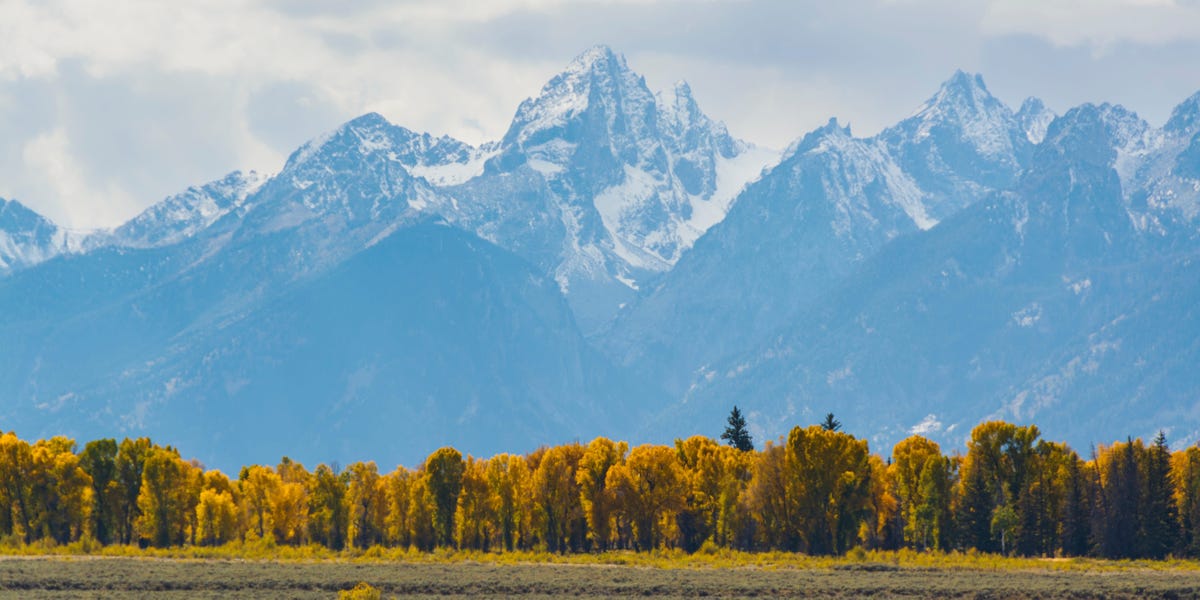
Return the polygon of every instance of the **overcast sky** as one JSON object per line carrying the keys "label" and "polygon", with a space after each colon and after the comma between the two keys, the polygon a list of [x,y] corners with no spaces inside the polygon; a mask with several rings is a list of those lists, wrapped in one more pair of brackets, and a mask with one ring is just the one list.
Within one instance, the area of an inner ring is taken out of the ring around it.
{"label": "overcast sky", "polygon": [[362,0],[351,2],[307,0],[115,1],[0,0],[0,197],[16,198],[63,225],[79,228],[114,226],[163,197],[239,168],[274,172],[300,143],[366,111],[377,111],[398,125],[477,143],[501,137],[517,105],[586,48],[600,42],[615,48],[655,91],[687,79],[703,109],[744,140],[779,148],[834,116],[866,136],[912,113],[956,68],[982,73],[992,92],[1015,108],[1028,95],[1040,96],[1057,112],[1086,101],[1120,102],[1160,126],[1174,105],[1200,89],[1200,0],[994,0],[768,1]]}

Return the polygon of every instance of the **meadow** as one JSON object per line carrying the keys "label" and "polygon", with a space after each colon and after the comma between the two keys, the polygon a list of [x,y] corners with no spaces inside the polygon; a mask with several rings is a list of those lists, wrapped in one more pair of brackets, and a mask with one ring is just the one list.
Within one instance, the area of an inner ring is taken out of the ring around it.
{"label": "meadow", "polygon": [[291,548],[274,554],[245,553],[250,559],[233,554],[108,548],[90,555],[67,547],[0,556],[0,598],[137,598],[152,594],[157,598],[332,598],[364,581],[381,591],[384,597],[627,597],[694,598],[698,597],[965,598],[1200,598],[1200,563],[1192,561],[1113,561],[1093,559],[1019,559],[969,553],[855,552],[834,559],[786,553],[719,552],[689,555],[673,552],[560,555],[540,553],[495,554],[471,552],[408,553],[383,550],[332,554]]}

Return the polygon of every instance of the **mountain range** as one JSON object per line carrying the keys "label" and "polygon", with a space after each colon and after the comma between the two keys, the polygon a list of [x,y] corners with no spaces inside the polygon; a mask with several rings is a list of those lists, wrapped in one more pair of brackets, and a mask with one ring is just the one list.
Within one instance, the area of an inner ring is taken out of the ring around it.
{"label": "mountain range", "polygon": [[503,139],[477,146],[396,126],[377,114],[363,115],[297,149],[275,175],[238,172],[167,198],[118,228],[88,234],[64,230],[14,200],[0,201],[0,426],[28,437],[64,433],[82,438],[153,434],[216,466],[275,461],[282,453],[305,461],[380,459],[412,464],[442,444],[482,455],[601,435],[644,441],[718,431],[731,406],[741,405],[760,441],[831,412],[881,450],[914,431],[958,446],[972,425],[988,417],[1035,423],[1078,446],[1164,429],[1178,442],[1195,442],[1200,432],[1200,314],[1200,93],[1182,102],[1160,129],[1120,106],[1087,104],[1057,115],[1033,97],[1014,111],[990,93],[981,77],[957,71],[910,117],[866,139],[833,120],[778,153],[741,140],[702,111],[686,82],[656,94],[611,48],[589,48],[519,107]]}

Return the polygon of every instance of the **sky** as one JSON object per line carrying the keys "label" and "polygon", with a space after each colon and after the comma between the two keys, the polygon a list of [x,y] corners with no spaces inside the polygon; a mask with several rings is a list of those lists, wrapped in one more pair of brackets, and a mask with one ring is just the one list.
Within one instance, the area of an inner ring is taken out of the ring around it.
{"label": "sky", "polygon": [[479,144],[502,137],[517,106],[585,49],[603,42],[622,54],[654,91],[687,79],[701,107],[739,138],[778,149],[835,116],[859,135],[869,135],[909,115],[957,69],[981,73],[991,92],[1014,108],[1034,94],[1060,113],[1083,102],[1119,102],[1160,126],[1174,106],[1200,89],[1200,0],[626,0],[622,1],[556,0],[225,0],[165,2],[161,0],[0,0],[0,196],[20,201],[64,226],[81,229],[116,226],[164,197],[239,169],[275,173],[298,145],[364,112],[377,111],[398,125]]}

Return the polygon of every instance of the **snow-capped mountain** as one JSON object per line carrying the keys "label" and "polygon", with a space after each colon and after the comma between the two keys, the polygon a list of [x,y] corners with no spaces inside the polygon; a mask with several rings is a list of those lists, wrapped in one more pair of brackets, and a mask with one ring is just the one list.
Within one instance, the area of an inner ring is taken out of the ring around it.
{"label": "snow-capped mountain", "polygon": [[78,246],[83,235],[63,229],[15,200],[6,200],[0,197],[0,277],[13,271],[33,266],[68,251]]}
{"label": "snow-capped mountain", "polygon": [[958,72],[910,118],[870,139],[857,138],[833,121],[791,145],[781,161],[741,195],[725,219],[699,241],[671,272],[620,316],[600,341],[616,360],[660,377],[671,394],[684,394],[720,360],[766,342],[893,239],[928,229],[984,196],[1013,186],[1032,146],[1009,109],[988,93],[981,77]]}
{"label": "snow-capped mountain", "polygon": [[1124,435],[1150,435],[1162,427],[1176,440],[1189,444],[1200,436],[1200,422],[1193,417],[1200,379],[1189,366],[1200,358],[1195,341],[1200,325],[1194,306],[1200,301],[1200,269],[1193,258],[1200,246],[1180,242],[1167,249],[1156,242],[1161,233],[1139,228],[1140,216],[1128,209],[1126,181],[1119,172],[1130,160],[1149,160],[1160,136],[1136,115],[1119,107],[1084,105],[1053,121],[1017,186],[974,203],[932,229],[893,240],[755,349],[714,362],[691,386],[682,405],[666,410],[657,425],[677,424],[682,431],[697,422],[720,418],[731,402],[747,407],[766,435],[779,435],[789,424],[832,411],[867,432],[884,448],[914,431],[959,445],[976,422],[989,417],[1034,423],[1079,447]]}
{"label": "snow-capped mountain", "polygon": [[1129,140],[1121,150],[1119,171],[1122,175],[1130,210],[1139,228],[1156,234],[1166,241],[1181,237],[1195,239],[1200,233],[1200,92],[1176,106],[1162,130],[1145,127],[1129,126]]}
{"label": "snow-capped mountain", "polygon": [[678,265],[620,316],[603,340],[616,359],[648,372],[670,376],[665,382],[672,393],[684,393],[694,377],[701,376],[720,357],[752,347],[794,318],[795,314],[892,238],[934,225],[924,210],[921,191],[878,140],[853,138],[849,129],[832,122],[811,133],[789,149],[783,161],[746,189],[724,221],[712,229]]}
{"label": "snow-capped mountain", "polygon": [[989,92],[981,76],[957,71],[938,91],[910,117],[881,133],[878,138],[886,144],[900,166],[921,186],[926,213],[934,220],[942,220],[992,190],[1012,188],[1028,161],[1033,145],[1022,123],[1007,106]]}
{"label": "snow-capped mountain", "polygon": [[[228,202],[219,216],[191,222],[213,199],[200,188],[168,199],[142,217],[162,215],[163,230],[185,223],[193,232],[172,243],[107,244],[0,279],[0,386],[14,399],[0,407],[0,421],[35,436],[56,431],[79,435],[149,432],[193,449],[208,463],[227,466],[287,453],[312,461],[383,456],[407,464],[448,442],[475,453],[492,453],[553,439],[588,435],[590,427],[638,409],[624,405],[636,389],[585,342],[554,280],[515,255],[452,225],[434,211],[446,201],[425,178],[412,175],[408,166],[434,168],[472,157],[473,148],[445,159],[430,157],[448,146],[444,140],[407,154],[423,138],[368,114],[297,150],[279,173],[242,198]],[[293,447],[298,435],[307,440],[305,449]],[[402,426],[416,420],[424,425],[416,430]]]}
{"label": "snow-capped mountain", "polygon": [[446,191],[462,205],[466,223],[486,238],[520,254],[553,274],[587,330],[608,320],[646,278],[670,269],[703,232],[723,218],[738,191],[776,158],[775,154],[732,138],[722,123],[713,121],[700,110],[687,83],[677,83],[671,92],[655,95],[619,54],[599,45],[578,56],[564,72],[549,80],[538,96],[524,101],[480,177]]}

